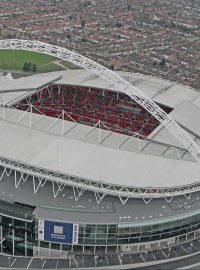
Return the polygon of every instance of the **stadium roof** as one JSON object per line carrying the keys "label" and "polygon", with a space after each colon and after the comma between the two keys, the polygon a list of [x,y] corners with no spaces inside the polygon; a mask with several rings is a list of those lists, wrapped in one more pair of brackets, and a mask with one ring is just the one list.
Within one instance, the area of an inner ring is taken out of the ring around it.
{"label": "stadium roof", "polygon": [[[43,74],[39,74],[19,79],[0,79],[0,92],[27,91],[32,91],[41,88],[48,83],[63,84],[86,86],[104,89],[109,89],[115,91],[119,91],[114,86],[105,81],[105,80],[86,70],[79,69],[77,70],[69,70],[58,72],[52,72]],[[142,91],[143,93],[154,101],[167,106],[174,108],[180,104],[184,101],[188,101],[192,102],[197,99],[200,99],[198,92],[186,86],[150,76],[135,73],[125,72],[116,72],[125,79]],[[5,94],[0,94],[0,99],[5,99],[6,104]],[[8,100],[11,102],[11,99]],[[200,105],[200,102],[197,103]]]}
{"label": "stadium roof", "polygon": [[118,199],[114,197],[106,197],[99,205],[96,201],[93,193],[89,192],[80,197],[78,201],[74,201],[74,195],[72,189],[68,187],[68,188],[64,190],[57,196],[56,200],[52,200],[52,189],[50,183],[45,184],[45,188],[41,189],[37,194],[33,194],[33,188],[30,181],[25,182],[22,186],[15,189],[13,183],[15,178],[10,176],[9,181],[0,181],[0,194],[2,200],[16,201],[27,204],[37,206],[33,214],[38,218],[49,220],[65,221],[70,222],[77,222],[93,224],[116,224],[133,222],[137,226],[137,222],[147,222],[145,221],[154,222],[158,221],[160,222],[169,219],[178,218],[179,216],[184,214],[186,216],[194,213],[194,211],[198,211],[200,202],[200,196],[199,192],[191,195],[190,199],[182,197],[176,198],[170,202],[166,202],[164,198],[162,199],[152,200],[148,207],[144,201],[139,199],[133,199],[127,202],[126,205],[122,205]]}
{"label": "stadium roof", "polygon": [[[145,187],[169,187],[186,185],[197,181],[200,174],[200,168],[199,163],[181,159],[173,159],[166,156],[150,154],[153,148],[139,153],[134,150],[134,145],[131,138],[127,136],[114,133],[108,134],[104,130],[102,135],[106,138],[101,145],[88,142],[82,139],[92,128],[83,125],[65,121],[65,135],[61,137],[62,120],[55,122],[55,118],[47,117],[36,114],[31,114],[32,129],[29,128],[30,120],[30,113],[13,109],[4,109],[5,120],[0,119],[0,142],[1,156],[50,170],[58,171],[62,173],[93,180],[118,185]],[[166,147],[159,145],[154,145],[154,149],[161,153],[166,151]]]}
{"label": "stadium roof", "polygon": [[200,124],[199,126],[200,120],[200,107],[190,102],[185,101],[175,108],[171,113],[171,115],[173,118],[175,120],[183,127],[195,136],[200,137]]}
{"label": "stadium roof", "polygon": [[[98,144],[98,129],[93,128],[91,133],[91,127],[64,121],[64,137],[60,136],[63,125],[61,119],[54,123],[55,119],[38,114],[31,114],[31,130],[30,127],[30,113],[16,110],[17,109],[4,109],[4,113],[1,109],[0,130],[1,128],[0,138],[1,156],[5,157],[36,166],[91,180],[110,183],[117,185],[145,187],[167,187],[182,186],[199,181],[198,177],[200,172],[199,165],[176,139],[161,124],[149,137],[153,142],[149,143],[141,140],[139,152],[136,139],[123,135],[114,133],[104,130],[101,131],[102,143]],[[171,115],[190,133],[194,133],[193,138],[198,141],[199,131],[196,123],[198,123],[198,113],[200,102],[198,102],[200,96],[198,92],[187,87],[149,76],[122,72],[118,73],[138,88],[148,96],[154,100],[174,108]],[[110,85],[102,79],[84,70],[70,70],[68,71],[36,75],[16,80],[1,80],[0,87],[0,97],[4,104],[11,104],[23,98],[27,95],[51,83],[60,84],[79,85],[116,90]],[[176,146],[182,149],[169,149],[168,146]],[[189,110],[189,117],[184,117],[184,113]]]}
{"label": "stadium roof", "polygon": [[[176,107],[174,109],[170,114],[171,117],[183,128],[184,128],[191,138],[199,145],[200,145],[200,129],[199,125],[200,121],[200,107],[193,103],[186,101],[184,101]],[[180,141],[173,136],[167,129],[167,128],[160,125],[150,134],[148,138],[151,140],[166,144],[173,145],[181,148],[183,147]]]}
{"label": "stadium roof", "polygon": [[40,89],[51,83],[55,82],[61,78],[61,74],[51,72],[53,73],[49,73],[39,74],[25,77],[17,78],[19,79],[14,79],[11,77],[1,77],[0,80],[0,103],[6,104],[10,104],[17,101],[19,97],[20,98],[24,98],[25,96],[30,94],[30,91],[35,91]]}

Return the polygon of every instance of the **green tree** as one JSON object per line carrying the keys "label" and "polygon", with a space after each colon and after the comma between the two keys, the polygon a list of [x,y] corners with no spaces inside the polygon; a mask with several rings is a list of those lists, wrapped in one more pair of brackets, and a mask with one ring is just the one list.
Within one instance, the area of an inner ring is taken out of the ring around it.
{"label": "green tree", "polygon": [[120,27],[118,28],[122,27],[122,23],[118,21],[117,20],[116,27]]}
{"label": "green tree", "polygon": [[81,42],[87,42],[87,38],[83,37],[81,40]]}
{"label": "green tree", "polygon": [[164,57],[159,64],[162,69],[166,64]]}
{"label": "green tree", "polygon": [[130,10],[131,10],[132,6],[131,8],[131,4],[128,4],[127,9]]}
{"label": "green tree", "polygon": [[85,21],[83,20],[82,19],[81,27],[84,31],[85,25]]}
{"label": "green tree", "polygon": [[32,64],[33,63],[29,62],[27,68],[28,66],[28,70],[26,71],[30,71],[28,72],[32,71]]}
{"label": "green tree", "polygon": [[36,73],[35,72],[37,71],[36,64],[33,64],[32,67],[32,72]]}
{"label": "green tree", "polygon": [[27,62],[25,62],[23,67],[23,71],[27,72],[28,70],[28,66]]}
{"label": "green tree", "polygon": [[111,64],[110,69],[113,70],[114,70],[114,66],[115,65]]}

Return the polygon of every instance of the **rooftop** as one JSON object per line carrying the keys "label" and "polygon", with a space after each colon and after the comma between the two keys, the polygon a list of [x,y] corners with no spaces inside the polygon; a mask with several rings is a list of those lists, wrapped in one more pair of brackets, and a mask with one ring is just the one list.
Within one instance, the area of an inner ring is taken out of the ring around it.
{"label": "rooftop", "polygon": [[[103,183],[122,186],[134,187],[147,188],[166,188],[184,186],[198,182],[200,169],[199,165],[176,139],[161,125],[149,136],[148,141],[116,133],[96,127],[91,127],[76,123],[29,112],[1,106],[0,115],[0,124],[1,132],[0,136],[1,156],[48,170],[57,171],[64,174]],[[146,95],[155,99],[163,96],[162,104],[167,104],[175,107],[171,114],[193,137],[198,142],[199,133],[193,131],[198,121],[198,105],[199,93],[189,88],[166,81],[148,76],[137,74],[119,72],[119,74],[142,90]],[[29,95],[41,88],[53,84],[85,85],[89,87],[102,88],[116,90],[106,82],[85,70],[70,70],[68,71],[36,75],[16,80],[2,80],[0,87],[2,101],[5,95],[16,93],[22,93],[17,100],[24,99],[24,94]],[[183,116],[188,107],[190,111],[190,117],[183,123],[187,119]],[[8,100],[7,106],[16,103],[16,98]]]}
{"label": "rooftop", "polygon": [[[27,91],[31,91],[36,90],[45,86],[45,85],[53,83],[58,84],[62,84],[75,85],[86,86],[117,91],[119,91],[113,87],[115,86],[109,84],[108,82],[86,70],[81,69],[77,70],[69,70],[58,72],[53,72],[35,75],[23,78],[17,79],[0,79],[0,99],[5,100],[4,103],[8,104],[5,97],[9,94],[6,92]],[[154,101],[172,108],[174,108],[184,101],[188,101],[191,102],[199,98],[199,93],[195,90],[186,86],[150,76],[140,74],[136,73],[124,72],[115,72],[118,74],[142,91],[143,93]],[[12,100],[9,99],[9,105]]]}
{"label": "rooftop", "polygon": [[163,199],[154,199],[147,205],[142,199],[131,199],[124,205],[122,205],[117,197],[106,196],[103,201],[99,204],[96,202],[94,194],[87,191],[81,196],[77,202],[75,201],[72,188],[68,187],[61,192],[59,194],[55,199],[53,199],[52,188],[51,184],[47,181],[44,188],[40,188],[36,194],[33,193],[33,189],[31,181],[22,182],[16,190],[14,183],[14,174],[10,174],[8,181],[5,177],[0,183],[0,195],[2,200],[7,201],[14,201],[36,206],[34,213],[36,217],[41,219],[74,222],[90,223],[111,224],[135,222],[141,222],[165,219],[185,214],[185,215],[189,215],[199,209],[200,200],[200,196],[199,192],[192,194],[188,200],[183,196],[174,199],[170,202],[167,202]]}
{"label": "rooftop", "polygon": [[[105,183],[122,186],[122,178],[123,180],[123,186],[136,187],[157,187],[161,188],[166,187],[183,186],[198,181],[200,170],[199,164],[191,159],[183,159],[185,151],[178,149],[170,149],[168,146],[154,143],[149,144],[144,140],[139,141],[135,138],[83,125],[72,122],[14,109],[5,108],[1,108],[0,129],[1,129],[0,138],[1,156],[14,160],[49,170],[58,171],[64,174]],[[64,136],[61,135],[63,131]]]}

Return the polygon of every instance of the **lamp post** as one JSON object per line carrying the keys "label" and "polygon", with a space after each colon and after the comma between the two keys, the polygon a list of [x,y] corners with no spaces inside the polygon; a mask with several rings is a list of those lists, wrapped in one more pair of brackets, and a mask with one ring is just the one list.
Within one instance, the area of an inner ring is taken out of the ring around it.
{"label": "lamp post", "polygon": [[190,255],[192,252],[193,242],[190,242]]}
{"label": "lamp post", "polygon": [[168,259],[170,256],[171,252],[171,248],[169,248]]}

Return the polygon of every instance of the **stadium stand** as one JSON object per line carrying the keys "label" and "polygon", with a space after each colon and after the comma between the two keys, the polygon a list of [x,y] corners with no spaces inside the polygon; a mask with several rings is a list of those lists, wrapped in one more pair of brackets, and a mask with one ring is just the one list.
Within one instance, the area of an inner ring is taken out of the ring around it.
{"label": "stadium stand", "polygon": [[[159,123],[154,117],[138,104],[123,93],[119,93],[103,89],[98,89],[79,86],[58,85],[54,85],[49,88],[44,89],[31,95],[28,99],[24,99],[17,104],[17,109],[27,110],[30,103],[39,110],[34,110],[35,114],[40,112],[48,116],[57,117],[64,111],[66,112],[65,119],[87,125],[93,126],[100,121],[111,131],[131,136],[137,133],[145,137],[146,137],[157,127]],[[161,107],[168,113],[172,110],[164,106]]]}

